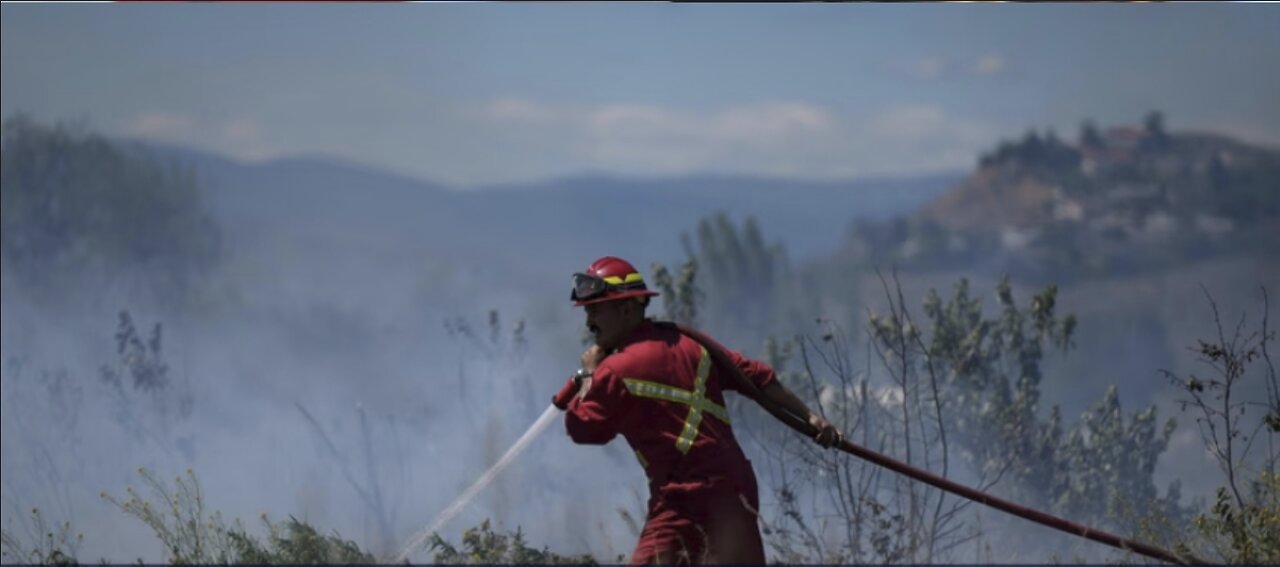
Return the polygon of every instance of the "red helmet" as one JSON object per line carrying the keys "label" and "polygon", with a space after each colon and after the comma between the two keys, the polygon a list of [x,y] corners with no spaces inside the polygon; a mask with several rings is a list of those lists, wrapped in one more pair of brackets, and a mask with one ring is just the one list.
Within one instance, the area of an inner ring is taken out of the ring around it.
{"label": "red helmet", "polygon": [[652,297],[660,294],[648,290],[640,272],[628,262],[617,257],[607,256],[594,261],[584,273],[574,273],[574,287],[571,293],[571,300],[578,306],[606,301],[636,297]]}

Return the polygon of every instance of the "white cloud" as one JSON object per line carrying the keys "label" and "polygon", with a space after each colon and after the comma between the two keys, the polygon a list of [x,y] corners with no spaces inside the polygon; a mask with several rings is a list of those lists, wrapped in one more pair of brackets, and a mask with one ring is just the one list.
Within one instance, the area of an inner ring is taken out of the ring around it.
{"label": "white cloud", "polygon": [[236,142],[260,142],[262,135],[262,128],[257,122],[248,119],[241,118],[228,121],[223,128],[223,134],[229,141]]}
{"label": "white cloud", "polygon": [[827,178],[969,167],[979,152],[995,138],[998,131],[986,123],[949,114],[940,107],[931,105],[895,106],[860,115],[839,114],[825,107],[802,101],[770,101],[731,105],[706,111],[694,111],[653,104],[619,103],[579,106],[545,104],[532,100],[508,97],[481,104],[476,115],[501,128],[535,128],[532,140],[560,149],[563,160],[578,164],[577,169],[609,170],[623,173],[672,174],[712,171]]}
{"label": "white cloud", "polygon": [[678,112],[655,106],[631,104],[611,104],[585,110],[584,117],[588,130],[595,135],[605,137],[624,137],[628,138],[647,137],[665,138],[675,136],[683,136],[698,135],[697,116]]}
{"label": "white cloud", "polygon": [[515,97],[504,97],[473,107],[470,114],[503,128],[538,128],[538,141],[559,140],[586,169],[603,169],[629,172],[680,173],[727,167],[730,163],[746,158],[775,173],[794,172],[804,169],[791,162],[796,153],[794,146],[806,144],[805,140],[829,134],[835,129],[836,118],[825,108],[799,101],[773,101],[734,105],[702,112],[677,109],[660,105],[622,102],[592,105],[553,105]]}
{"label": "white cloud", "polygon": [[238,117],[222,120],[203,120],[189,115],[160,111],[149,111],[139,114],[125,124],[123,130],[127,135],[155,142],[173,144],[213,151],[246,161],[258,161],[281,155],[275,150],[267,142],[264,129],[259,122],[250,118]]}
{"label": "white cloud", "polygon": [[191,136],[194,130],[193,121],[190,117],[174,113],[161,111],[143,112],[135,117],[126,127],[126,131],[131,135],[146,139],[153,139],[166,140],[176,138],[185,138]]}
{"label": "white cloud", "polygon": [[558,107],[520,98],[501,98],[485,104],[478,113],[488,120],[506,124],[523,123],[539,123],[574,128],[595,136],[650,137],[694,136],[731,142],[747,142],[783,135],[809,133],[829,129],[834,119],[829,111],[814,105],[797,102],[775,102],[737,105],[706,113],[681,111],[661,106],[630,103],[616,103],[578,107]]}
{"label": "white cloud", "polygon": [[651,105],[625,104],[610,104],[582,110],[580,116],[576,147],[581,155],[591,163],[591,167],[629,171],[680,172],[695,170],[704,164],[714,160],[720,146],[712,141],[706,117]]}
{"label": "white cloud", "polygon": [[974,65],[973,69],[974,73],[980,76],[994,76],[1005,72],[1008,68],[1008,64],[1005,58],[998,54],[987,54],[977,60]]}
{"label": "white cloud", "polygon": [[221,138],[216,142],[234,148],[229,152],[237,158],[248,161],[260,161],[276,157],[280,152],[274,151],[265,138],[264,130],[260,123],[252,119],[246,118],[234,118],[221,126]]}
{"label": "white cloud", "polygon": [[805,145],[806,140],[832,132],[835,120],[828,110],[806,103],[789,101],[735,105],[709,112],[690,112],[649,105],[613,104],[590,109],[585,112],[586,133],[588,138],[583,146],[596,167],[635,168],[684,172],[725,167],[744,160],[772,173],[794,172],[797,148]]}
{"label": "white cloud", "polygon": [[816,133],[829,130],[833,125],[834,119],[828,111],[817,106],[801,103],[785,102],[747,106],[732,107],[721,112],[712,118],[712,129],[718,136],[727,140],[752,143],[766,142],[777,138]]}

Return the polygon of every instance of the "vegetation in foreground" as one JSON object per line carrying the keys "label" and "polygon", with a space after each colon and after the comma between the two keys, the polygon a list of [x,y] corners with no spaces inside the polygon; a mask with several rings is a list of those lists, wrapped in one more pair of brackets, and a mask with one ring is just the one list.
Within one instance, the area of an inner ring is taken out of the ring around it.
{"label": "vegetation in foreground", "polygon": [[[770,357],[786,380],[808,380],[812,396],[833,418],[861,420],[844,425],[855,440],[889,454],[916,448],[915,463],[946,472],[951,458],[997,478],[985,486],[1066,516],[1199,557],[1235,564],[1280,563],[1280,481],[1273,437],[1280,429],[1280,392],[1267,347],[1275,338],[1265,316],[1258,331],[1223,332],[1196,347],[1211,373],[1202,376],[1165,374],[1187,395],[1182,410],[1193,415],[1207,448],[1223,468],[1224,482],[1212,503],[1198,511],[1181,507],[1176,492],[1160,496],[1149,479],[1156,457],[1164,450],[1173,423],[1156,432],[1153,409],[1124,418],[1113,390],[1076,426],[1065,432],[1055,411],[1044,419],[1035,410],[1037,364],[1044,340],[1065,348],[1070,342],[1071,320],[1054,316],[1052,288],[1035,297],[1025,311],[1017,306],[1004,284],[996,291],[1005,312],[995,319],[984,319],[962,283],[948,302],[930,294],[924,305],[930,323],[919,327],[897,301],[891,314],[869,319],[883,361],[903,387],[900,396],[887,402],[868,396],[865,382],[857,384],[841,373],[843,352],[820,350],[839,338],[833,333],[798,349],[806,370],[788,371],[786,348],[774,344]],[[870,467],[851,466],[849,459],[814,453],[808,445],[781,441],[776,448],[827,474],[780,482],[771,477],[761,486],[780,502],[778,515],[760,518],[774,559],[786,562],[936,562],[953,560],[962,547],[991,543],[991,536],[969,527],[968,503],[894,479],[884,483]],[[375,563],[379,559],[353,542],[292,517],[280,523],[261,517],[266,537],[255,536],[239,519],[229,522],[208,508],[193,470],[167,484],[149,470],[139,469],[143,489],[129,487],[123,499],[103,492],[103,498],[150,528],[175,564]],[[429,548],[434,562],[448,564],[596,564],[591,555],[567,555],[529,545],[521,530],[496,532],[487,520],[465,532],[457,545],[434,533]],[[2,552],[6,562],[75,564],[81,536],[71,537],[71,525],[50,526],[37,510],[32,512],[37,531],[25,538],[5,529]],[[830,384],[818,385],[809,358],[825,361],[858,395],[839,402],[821,394]],[[920,429],[895,431],[884,424],[872,434],[867,419],[878,412],[924,410],[935,409],[934,417],[902,421]],[[827,504],[847,511],[835,525],[817,526],[806,523],[827,510],[802,506],[800,494],[827,495]],[[1239,400],[1241,382],[1259,378],[1268,381],[1268,401]],[[693,287],[695,266],[682,275],[683,292],[664,276],[661,280],[674,308]],[[1011,450],[1012,461],[983,453],[981,439],[995,436]],[[858,490],[838,495],[826,489],[847,483]],[[943,414],[938,396],[948,396],[953,417]],[[907,437],[903,446],[885,445],[892,434]],[[694,303],[684,302],[683,316],[697,316]],[[1256,459],[1249,451],[1263,446],[1271,452]],[[916,378],[933,392],[910,386]],[[994,382],[965,386],[978,377]],[[1016,381],[1000,374],[1012,368]],[[1115,556],[1114,561],[1132,561],[1133,556]]]}

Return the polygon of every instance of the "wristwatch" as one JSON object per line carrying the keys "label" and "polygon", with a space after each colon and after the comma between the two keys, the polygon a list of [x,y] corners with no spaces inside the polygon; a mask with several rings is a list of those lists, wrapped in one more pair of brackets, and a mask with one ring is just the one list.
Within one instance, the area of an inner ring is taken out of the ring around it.
{"label": "wristwatch", "polygon": [[583,380],[587,378],[591,378],[593,375],[592,371],[588,371],[583,368],[579,368],[573,376],[574,381],[580,385]]}

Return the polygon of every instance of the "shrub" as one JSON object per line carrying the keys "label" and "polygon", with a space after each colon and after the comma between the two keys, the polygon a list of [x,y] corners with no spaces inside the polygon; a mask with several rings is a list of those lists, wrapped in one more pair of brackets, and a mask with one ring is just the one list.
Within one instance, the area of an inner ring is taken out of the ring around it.
{"label": "shrub", "polygon": [[[597,561],[590,554],[574,555],[562,555],[551,551],[544,546],[541,550],[528,546],[520,529],[510,533],[499,533],[492,530],[488,519],[484,519],[479,526],[466,530],[463,535],[461,549],[451,544],[436,534],[432,534],[430,549],[433,553],[433,562],[440,564],[563,564],[596,565]],[[623,558],[619,556],[618,561],[622,562]]]}
{"label": "shrub", "polygon": [[6,529],[0,531],[0,556],[6,563],[13,562],[28,564],[55,565],[78,565],[76,551],[83,539],[82,533],[71,537],[71,529],[69,521],[55,526],[49,526],[38,508],[31,511],[33,533],[29,534],[30,539],[34,541],[33,545],[27,546],[18,535]]}
{"label": "shrub", "polygon": [[169,553],[168,562],[177,565],[200,564],[372,564],[376,562],[372,554],[362,551],[354,542],[342,539],[338,534],[322,535],[313,527],[292,517],[282,526],[269,520],[264,513],[261,518],[269,531],[265,544],[246,531],[239,519],[229,524],[223,521],[220,513],[206,514],[202,492],[194,472],[188,469],[185,477],[177,476],[172,488],[146,469],[139,469],[139,474],[155,500],[154,504],[132,487],[127,488],[128,498],[123,502],[104,492],[102,497],[150,527]]}

